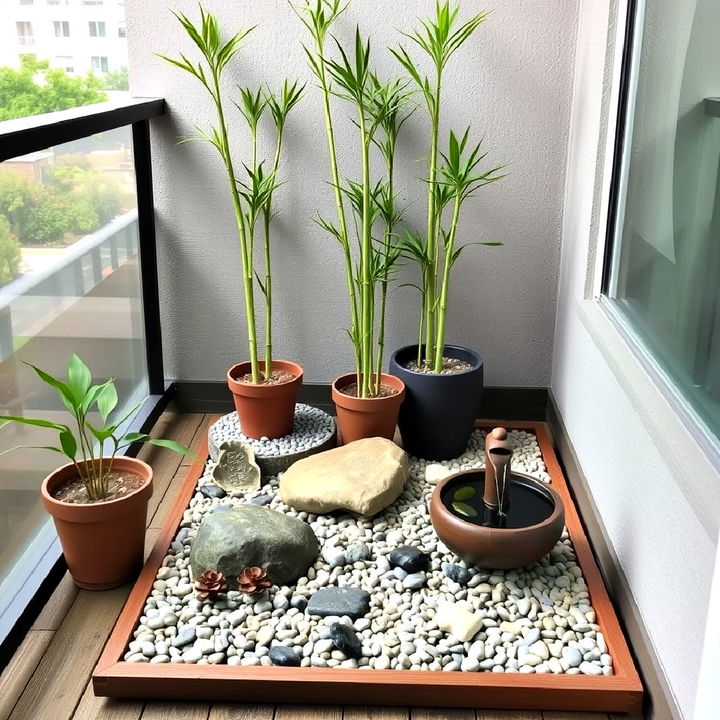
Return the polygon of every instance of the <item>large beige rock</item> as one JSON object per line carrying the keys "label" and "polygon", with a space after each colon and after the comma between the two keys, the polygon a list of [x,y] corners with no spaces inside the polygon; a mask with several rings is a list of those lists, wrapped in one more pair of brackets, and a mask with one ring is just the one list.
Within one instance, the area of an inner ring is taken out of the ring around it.
{"label": "large beige rock", "polygon": [[340,447],[302,459],[292,465],[280,478],[280,495],[283,502],[299,510],[319,514],[342,509],[368,516],[373,516],[395,501],[402,492],[409,473],[409,463],[406,453],[391,441],[383,438],[369,438],[356,441]]}

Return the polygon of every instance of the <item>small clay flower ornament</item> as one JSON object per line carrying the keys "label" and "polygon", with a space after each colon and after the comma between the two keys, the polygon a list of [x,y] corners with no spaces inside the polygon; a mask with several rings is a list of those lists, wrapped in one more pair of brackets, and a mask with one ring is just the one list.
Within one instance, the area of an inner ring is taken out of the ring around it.
{"label": "small clay flower ornament", "polygon": [[265,570],[259,567],[249,567],[244,569],[237,579],[239,591],[248,594],[258,594],[270,587],[272,583]]}
{"label": "small clay flower ornament", "polygon": [[202,601],[207,600],[215,600],[220,593],[226,592],[228,587],[225,576],[222,572],[210,571],[205,571],[196,581],[195,587],[197,594],[197,598]]}

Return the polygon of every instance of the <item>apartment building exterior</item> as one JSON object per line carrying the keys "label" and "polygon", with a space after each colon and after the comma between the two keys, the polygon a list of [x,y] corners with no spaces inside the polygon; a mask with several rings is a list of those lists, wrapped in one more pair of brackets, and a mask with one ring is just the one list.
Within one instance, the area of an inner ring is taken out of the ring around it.
{"label": "apartment building exterior", "polygon": [[0,16],[0,65],[19,67],[21,55],[34,54],[40,60],[50,60],[50,67],[63,69],[72,75],[83,75],[90,71],[99,75],[127,66],[127,52],[125,34],[125,2],[117,0],[3,0],[3,12]]}

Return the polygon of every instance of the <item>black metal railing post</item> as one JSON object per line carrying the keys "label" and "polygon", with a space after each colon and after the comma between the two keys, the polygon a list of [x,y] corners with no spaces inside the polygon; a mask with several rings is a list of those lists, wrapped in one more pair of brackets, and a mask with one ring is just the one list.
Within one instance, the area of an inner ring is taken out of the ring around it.
{"label": "black metal railing post", "polygon": [[137,195],[140,268],[143,290],[143,306],[149,390],[152,395],[162,395],[165,390],[165,382],[163,361],[156,244],[149,121],[146,119],[132,124],[133,146]]}

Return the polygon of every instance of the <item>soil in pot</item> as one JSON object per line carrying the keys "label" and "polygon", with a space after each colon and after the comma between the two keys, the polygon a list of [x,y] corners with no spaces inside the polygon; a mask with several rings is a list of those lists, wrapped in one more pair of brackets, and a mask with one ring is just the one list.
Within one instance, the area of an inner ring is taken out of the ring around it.
{"label": "soil in pot", "polygon": [[108,494],[100,500],[94,500],[90,498],[84,481],[78,476],[71,478],[61,485],[53,489],[51,496],[56,500],[67,503],[88,505],[102,503],[121,498],[140,488],[144,484],[145,480],[137,474],[112,472],[108,476]]}
{"label": "soil in pot", "polygon": [[472,369],[472,364],[461,359],[444,356],[442,360],[442,368],[440,372],[436,373],[432,364],[427,361],[423,361],[419,364],[416,359],[410,360],[402,366],[409,371],[429,375],[436,374],[448,375],[467,371]]}

